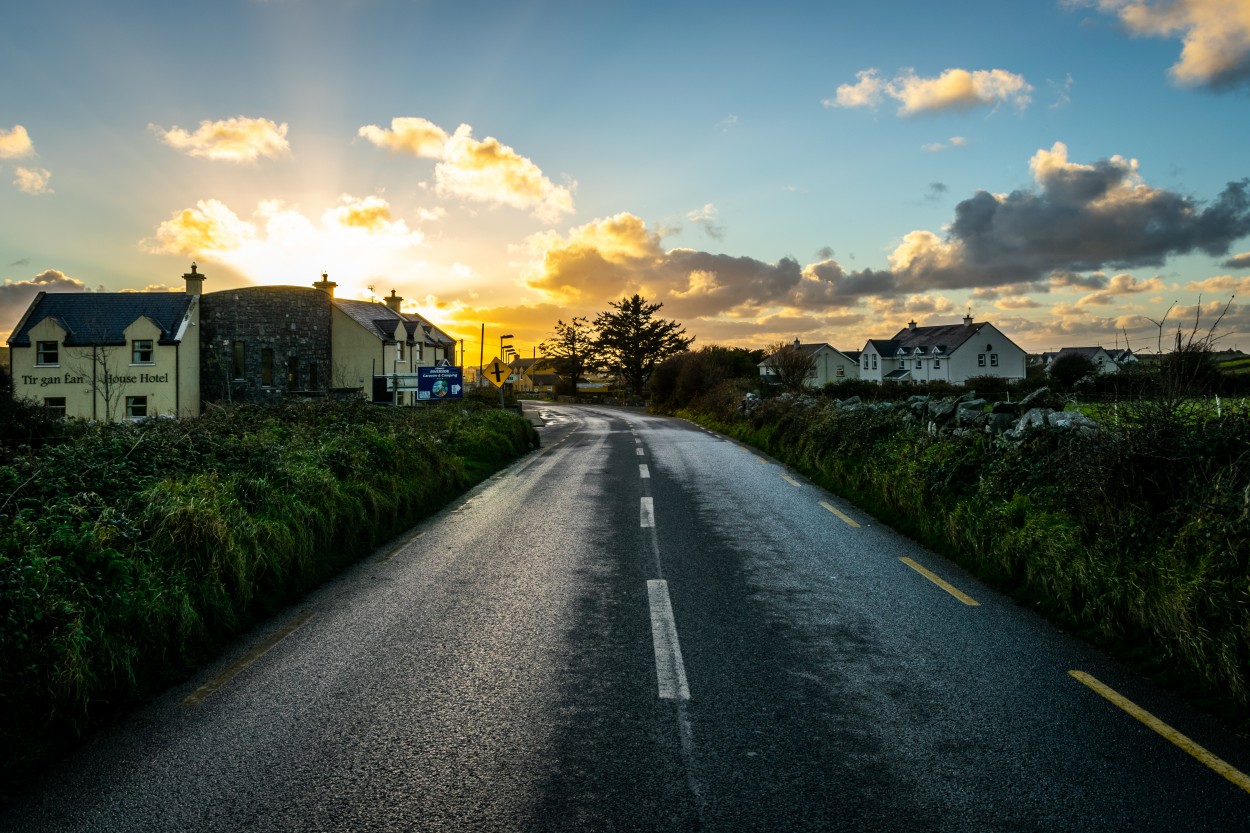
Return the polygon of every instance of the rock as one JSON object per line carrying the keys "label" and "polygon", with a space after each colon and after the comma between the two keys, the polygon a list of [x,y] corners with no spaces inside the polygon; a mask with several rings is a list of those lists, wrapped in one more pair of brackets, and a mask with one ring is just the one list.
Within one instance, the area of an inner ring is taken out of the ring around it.
{"label": "rock", "polygon": [[1046,386],[1028,394],[1019,404],[1019,412],[1025,413],[1034,408],[1043,408],[1061,412],[1065,405],[1065,400]]}

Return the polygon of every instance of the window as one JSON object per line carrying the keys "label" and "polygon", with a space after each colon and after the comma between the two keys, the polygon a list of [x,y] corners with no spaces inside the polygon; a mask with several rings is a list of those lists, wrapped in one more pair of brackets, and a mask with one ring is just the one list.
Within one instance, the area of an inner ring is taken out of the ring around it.
{"label": "window", "polygon": [[308,390],[319,390],[318,368],[316,362],[310,362],[308,366]]}
{"label": "window", "polygon": [[808,370],[807,374],[807,378],[813,379],[817,377],[817,370],[814,366]]}
{"label": "window", "polygon": [[274,365],[274,352],[272,348],[263,348],[261,352],[261,384],[268,387],[273,385]]}
{"label": "window", "polygon": [[997,367],[999,363],[998,359],[1000,359],[996,353],[992,353],[990,356],[990,365],[993,367]]}
{"label": "window", "polygon": [[844,365],[839,364],[836,369],[836,378],[844,378],[846,373]]}
{"label": "window", "polygon": [[66,414],[66,397],[44,397],[44,406],[50,415],[57,417],[64,417]]}
{"label": "window", "polygon": [[978,367],[986,367],[986,361],[985,354],[978,354]]}
{"label": "window", "polygon": [[246,360],[245,344],[239,340],[232,343],[232,365],[233,379],[237,380],[241,380],[245,378]]}
{"label": "window", "polygon": [[940,359],[934,359],[933,366],[935,370],[940,368]]}
{"label": "window", "polygon": [[58,365],[59,361],[58,341],[36,341],[36,364],[41,366],[54,365]]}
{"label": "window", "polygon": [[140,339],[132,341],[132,353],[131,364],[152,364],[154,359],[153,342],[151,339]]}
{"label": "window", "polygon": [[869,366],[869,359],[866,353],[862,358],[863,369],[867,370]]}
{"label": "window", "polygon": [[148,414],[147,396],[126,396],[126,414],[128,418],[145,418]]}
{"label": "window", "polygon": [[922,360],[920,359],[916,359],[915,362],[915,369],[918,369],[916,370],[922,369]]}
{"label": "window", "polygon": [[287,381],[287,390],[298,390],[299,375],[298,371],[299,365],[299,360],[297,356],[291,356],[288,358]]}
{"label": "window", "polygon": [[872,358],[872,369],[877,369],[878,365],[877,359],[877,355],[873,353]]}

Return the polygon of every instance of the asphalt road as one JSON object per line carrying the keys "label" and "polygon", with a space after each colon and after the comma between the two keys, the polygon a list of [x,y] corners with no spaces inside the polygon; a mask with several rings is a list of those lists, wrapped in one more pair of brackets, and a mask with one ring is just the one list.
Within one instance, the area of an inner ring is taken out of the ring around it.
{"label": "asphalt road", "polygon": [[197,677],[94,739],[0,816],[2,831],[752,831],[1250,831],[1250,745],[917,545],[753,451],[686,423],[619,409],[542,405],[544,447],[259,629]]}

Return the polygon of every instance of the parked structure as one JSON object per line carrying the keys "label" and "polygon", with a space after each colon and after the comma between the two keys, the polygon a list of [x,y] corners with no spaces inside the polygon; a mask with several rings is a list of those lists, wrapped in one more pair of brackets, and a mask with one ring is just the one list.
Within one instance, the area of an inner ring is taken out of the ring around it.
{"label": "parked structure", "polygon": [[1026,353],[989,322],[975,323],[970,315],[964,318],[962,324],[918,327],[914,320],[890,339],[869,339],[860,355],[860,378],[878,382],[891,381],[921,382],[941,381],[960,385],[970,378],[981,376],[993,376],[1009,379],[1024,379],[1026,371]]}

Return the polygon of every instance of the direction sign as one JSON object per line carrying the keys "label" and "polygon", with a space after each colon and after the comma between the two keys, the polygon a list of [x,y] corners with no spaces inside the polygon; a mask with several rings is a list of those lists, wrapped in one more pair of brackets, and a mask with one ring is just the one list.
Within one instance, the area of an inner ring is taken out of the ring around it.
{"label": "direction sign", "polygon": [[463,395],[462,368],[454,366],[418,367],[418,376],[417,397],[418,401],[436,401],[446,399],[461,399]]}
{"label": "direction sign", "polygon": [[501,388],[507,381],[511,373],[511,368],[496,357],[484,369],[484,374],[488,380],[498,388]]}

